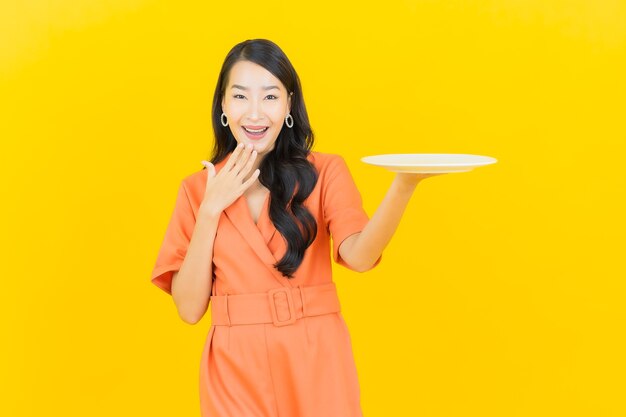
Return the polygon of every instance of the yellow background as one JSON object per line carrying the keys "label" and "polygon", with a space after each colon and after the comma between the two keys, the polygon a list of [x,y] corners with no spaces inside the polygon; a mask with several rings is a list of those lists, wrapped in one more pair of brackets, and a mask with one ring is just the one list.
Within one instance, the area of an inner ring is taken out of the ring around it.
{"label": "yellow background", "polygon": [[626,416],[624,342],[625,141],[626,2],[615,0],[521,0],[345,2],[92,0],[2,1],[0,8],[0,138],[2,145],[2,324],[0,416],[198,416],[197,382],[200,355],[210,323],[209,314],[195,327],[178,319],[172,299],[148,281],[182,177],[200,169],[212,146],[210,106],[219,69],[229,48],[248,38],[269,38],[281,46],[299,72],[318,150],[344,155],[363,196],[366,211],[372,216],[394,177],[391,172],[360,162],[362,156],[386,153],[469,153],[496,157],[499,163],[466,173],[433,177],[419,184],[379,267],[362,275],[334,265],[344,316],[350,328],[361,384],[364,416]]}

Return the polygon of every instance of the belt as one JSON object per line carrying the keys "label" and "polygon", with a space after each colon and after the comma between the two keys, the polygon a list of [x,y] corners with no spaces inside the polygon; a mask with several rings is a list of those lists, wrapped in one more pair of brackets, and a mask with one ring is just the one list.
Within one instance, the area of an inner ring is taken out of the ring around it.
{"label": "belt", "polygon": [[282,326],[295,323],[298,318],[340,312],[340,304],[334,281],[321,285],[274,288],[266,292],[258,293],[212,295],[210,299],[212,324],[230,326],[234,325],[272,323],[276,326]]}

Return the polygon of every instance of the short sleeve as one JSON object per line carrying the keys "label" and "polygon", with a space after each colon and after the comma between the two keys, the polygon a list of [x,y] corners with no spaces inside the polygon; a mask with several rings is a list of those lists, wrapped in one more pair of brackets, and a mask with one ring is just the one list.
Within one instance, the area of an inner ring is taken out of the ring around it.
{"label": "short sleeve", "polygon": [[[335,262],[349,269],[354,269],[342,259],[339,253],[339,246],[348,236],[362,231],[370,219],[363,208],[361,195],[345,161],[340,155],[334,155],[327,168],[324,178],[325,183],[323,195],[324,217],[333,242],[332,249],[333,258]],[[378,265],[382,259],[381,255],[370,269]]]}
{"label": "short sleeve", "polygon": [[179,270],[185,257],[191,238],[195,224],[195,218],[185,185],[184,180],[180,185],[172,214],[161,245],[151,277],[151,282],[171,295],[171,288],[173,273]]}

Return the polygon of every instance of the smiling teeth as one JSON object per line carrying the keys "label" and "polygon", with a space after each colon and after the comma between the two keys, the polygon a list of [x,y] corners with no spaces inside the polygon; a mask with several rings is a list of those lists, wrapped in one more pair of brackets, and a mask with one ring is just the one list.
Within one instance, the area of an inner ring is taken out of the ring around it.
{"label": "smiling teeth", "polygon": [[245,130],[251,133],[260,133],[266,130],[267,128],[268,127],[264,128],[263,128],[259,130],[252,130],[245,127],[244,128]]}

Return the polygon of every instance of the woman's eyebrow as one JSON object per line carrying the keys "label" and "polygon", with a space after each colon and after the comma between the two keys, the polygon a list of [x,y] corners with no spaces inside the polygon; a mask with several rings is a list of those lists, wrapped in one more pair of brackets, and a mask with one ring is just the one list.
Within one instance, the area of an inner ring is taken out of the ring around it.
{"label": "woman's eyebrow", "polygon": [[[262,89],[265,90],[275,89],[279,89],[279,87],[274,85],[269,85],[271,86],[263,86]],[[230,88],[235,88],[243,90],[248,90],[248,88],[240,85],[235,84]]]}

